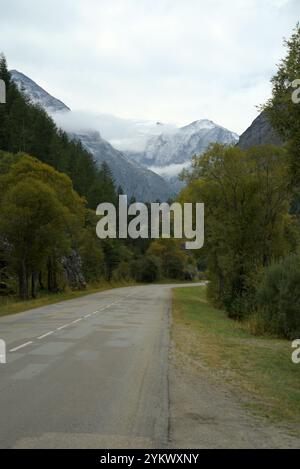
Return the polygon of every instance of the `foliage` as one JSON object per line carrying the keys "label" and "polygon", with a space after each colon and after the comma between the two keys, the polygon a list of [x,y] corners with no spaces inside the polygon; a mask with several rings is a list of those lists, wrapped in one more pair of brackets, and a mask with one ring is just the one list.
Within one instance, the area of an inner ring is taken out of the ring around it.
{"label": "foliage", "polygon": [[153,241],[147,251],[147,254],[159,258],[161,262],[163,276],[166,278],[175,279],[183,279],[188,261],[187,254],[181,249],[180,244],[177,240],[172,238],[170,239],[160,239]]}
{"label": "foliage", "polygon": [[133,264],[127,261],[124,260],[119,263],[118,267],[114,270],[113,275],[113,280],[118,281],[129,281],[133,279],[134,278],[133,265]]}
{"label": "foliage", "polygon": [[[81,218],[84,208],[84,202],[73,190],[71,182],[68,177],[59,173],[52,168],[26,155],[19,155],[18,161],[12,164],[9,171],[3,172],[0,176],[1,199],[0,204],[0,228],[1,236],[10,247],[7,253],[7,259],[19,279],[19,290],[22,298],[28,298],[28,283],[30,276],[46,268],[49,257],[57,258],[68,252],[72,245],[72,239],[81,223]],[[14,157],[10,157],[13,162]]]}
{"label": "foliage", "polygon": [[153,255],[147,255],[137,260],[133,264],[134,273],[136,281],[151,283],[157,281],[161,278],[161,263],[159,258]]}
{"label": "foliage", "polygon": [[216,302],[224,306],[233,317],[244,317],[251,308],[258,280],[258,275],[261,270],[293,248],[296,242],[295,238],[293,218],[288,212],[291,195],[289,189],[288,166],[284,149],[271,146],[264,146],[253,148],[245,152],[235,147],[228,147],[216,144],[212,146],[202,157],[194,158],[192,171],[188,178],[188,186],[183,191],[180,198],[182,202],[204,202],[206,226],[205,237],[205,250],[210,280],[210,293]]}
{"label": "foliage", "polygon": [[48,290],[54,292],[64,288],[65,284],[62,259],[67,257],[74,250],[80,255],[84,277],[89,282],[96,282],[106,275],[106,263],[112,262],[112,258],[105,259],[103,244],[96,236],[95,227],[97,222],[97,218],[93,211],[86,209],[86,202],[74,190],[70,178],[36,159],[24,154],[14,155],[0,151],[0,207],[1,259],[11,274],[17,276],[19,280],[19,294],[24,299],[29,297],[29,280],[32,284],[32,296],[36,297],[37,278],[39,277],[39,287],[45,289],[43,278],[46,272]]}
{"label": "foliage", "polygon": [[293,182],[297,187],[299,194],[300,176],[300,105],[292,101],[292,93],[296,91],[292,86],[293,80],[300,80],[300,25],[298,23],[290,39],[283,41],[287,51],[286,57],[280,63],[278,67],[278,71],[272,79],[272,96],[262,108],[265,110],[273,126],[286,142],[288,146],[291,165],[291,174]]}
{"label": "foliage", "polygon": [[300,255],[290,255],[281,261],[270,266],[266,271],[263,281],[258,289],[257,295],[258,305],[263,315],[264,322],[267,324],[271,332],[290,339],[300,338]]}

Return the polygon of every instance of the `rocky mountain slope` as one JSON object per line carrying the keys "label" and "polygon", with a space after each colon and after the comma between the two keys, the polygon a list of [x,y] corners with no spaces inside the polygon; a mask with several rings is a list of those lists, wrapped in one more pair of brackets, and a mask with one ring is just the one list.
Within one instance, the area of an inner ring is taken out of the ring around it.
{"label": "rocky mountain slope", "polygon": [[263,111],[252,123],[248,129],[242,134],[239,140],[238,145],[240,148],[245,150],[253,146],[267,144],[282,145],[283,143],[281,139],[272,127],[265,113]]}
{"label": "rocky mountain slope", "polygon": [[[137,162],[130,160],[127,155],[115,149],[112,145],[102,138],[99,132],[95,129],[73,132],[68,127],[67,131],[72,138],[81,140],[82,144],[93,156],[95,163],[99,166],[105,161],[111,169],[115,182],[116,186],[121,186],[124,192],[129,198],[134,197],[139,201],[147,201],[149,202],[158,200],[165,201],[174,195],[174,190],[169,183],[165,181],[162,177],[142,166]],[[63,103],[51,95],[32,80],[14,69],[11,73],[12,78],[16,84],[29,98],[33,103],[41,105],[54,119],[62,113],[71,113],[72,111]]]}
{"label": "rocky mountain slope", "polygon": [[84,132],[69,134],[75,139],[79,139],[87,150],[92,154],[97,165],[100,166],[103,162],[107,162],[112,172],[117,186],[121,186],[122,191],[130,197],[134,197],[137,201],[155,201],[159,199],[161,201],[167,201],[170,197],[175,195],[174,191],[169,184],[162,177],[142,166],[132,161],[124,154],[113,148],[110,143],[101,138],[100,133],[96,131],[92,132]]}

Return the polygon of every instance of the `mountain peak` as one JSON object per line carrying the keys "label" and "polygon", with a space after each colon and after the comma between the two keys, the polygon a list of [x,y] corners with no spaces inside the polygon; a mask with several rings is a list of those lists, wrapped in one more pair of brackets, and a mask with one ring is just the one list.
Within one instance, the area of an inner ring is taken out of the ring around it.
{"label": "mountain peak", "polygon": [[218,127],[213,121],[206,119],[199,119],[201,120],[196,120],[189,124],[185,126],[181,127],[180,131],[181,130],[184,131],[197,131],[207,129],[212,129],[216,127]]}
{"label": "mountain peak", "polygon": [[[140,159],[142,163],[149,167],[165,167],[176,164],[181,171],[183,165],[190,164],[193,154],[202,155],[212,143],[221,143],[227,145],[235,145],[238,140],[238,136],[234,133],[228,130],[208,119],[201,119],[193,122],[172,132],[164,132],[159,135],[154,136],[148,140],[146,147]],[[136,154],[133,159],[139,159]]]}

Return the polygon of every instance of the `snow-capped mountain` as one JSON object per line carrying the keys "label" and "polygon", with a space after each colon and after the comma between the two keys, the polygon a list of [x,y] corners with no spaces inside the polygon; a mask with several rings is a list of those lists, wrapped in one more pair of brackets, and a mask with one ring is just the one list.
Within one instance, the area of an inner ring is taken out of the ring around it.
{"label": "snow-capped mountain", "polygon": [[32,80],[25,75],[20,72],[16,70],[11,70],[10,73],[13,80],[17,86],[19,90],[24,92],[29,98],[32,103],[41,105],[47,112],[51,114],[57,112],[70,111],[70,109],[61,101],[55,98],[37,84]]}
{"label": "snow-capped mountain", "polygon": [[72,128],[74,122],[72,119],[72,111],[62,102],[51,95],[32,80],[20,72],[14,70],[10,72],[13,80],[21,91],[26,94],[32,103],[41,105],[54,119],[60,127],[64,128],[72,138],[80,140],[85,148],[92,154],[95,162],[100,167],[104,160],[111,169],[116,186],[121,186],[124,192],[129,198],[134,197],[139,201],[145,201],[150,202],[158,200],[165,201],[176,194],[170,184],[157,174],[136,162],[129,159],[127,155],[117,150],[108,142],[102,138],[98,129],[94,129],[89,122],[85,123],[81,122],[82,131],[78,127],[77,121],[75,132]]}
{"label": "snow-capped mountain", "polygon": [[175,129],[170,127],[166,129],[162,126],[162,132],[158,135],[154,135],[148,138],[144,150],[140,152],[127,151],[126,153],[131,160],[139,163],[161,176],[172,186],[173,190],[177,193],[183,188],[184,183],[180,181],[178,177],[182,170],[190,167],[193,155],[202,155],[212,143],[221,143],[227,145],[235,145],[239,139],[238,135],[216,124],[210,120],[202,119],[180,128]]}
{"label": "snow-capped mountain", "polygon": [[211,143],[220,143],[228,145],[233,145],[237,143],[239,136],[207,119],[198,120],[180,128],[173,124],[148,121],[136,121],[103,114],[94,115],[80,112],[73,112],[61,101],[52,96],[32,80],[20,72],[13,70],[11,75],[18,88],[24,92],[33,103],[41,105],[54,119],[58,126],[67,131],[72,138],[79,139],[87,150],[93,155],[95,162],[99,167],[104,161],[111,167],[116,186],[120,186],[127,195],[141,201],[166,200],[173,196],[181,189],[182,185],[178,178],[178,174],[185,168],[189,168],[193,154],[202,155]]}
{"label": "snow-capped mountain", "polygon": [[131,158],[149,167],[162,168],[166,169],[170,166],[174,169],[174,165],[178,165],[178,170],[184,165],[189,165],[193,155],[202,155],[211,143],[220,143],[228,145],[232,145],[236,144],[239,138],[236,134],[222,127],[207,119],[202,119],[171,132],[163,133],[157,136],[154,136],[149,139],[143,152],[141,153],[134,153],[128,154]]}

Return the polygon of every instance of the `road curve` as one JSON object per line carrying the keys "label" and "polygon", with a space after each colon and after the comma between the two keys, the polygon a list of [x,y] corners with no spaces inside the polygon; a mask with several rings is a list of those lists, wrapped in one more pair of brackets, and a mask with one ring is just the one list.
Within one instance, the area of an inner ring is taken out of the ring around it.
{"label": "road curve", "polygon": [[5,339],[7,346],[7,364],[0,364],[0,448],[115,448],[162,447],[168,444],[169,407],[168,383],[169,316],[171,301],[171,289],[176,285],[151,285],[146,286],[115,289],[36,309],[15,315],[0,318],[0,339]]}

